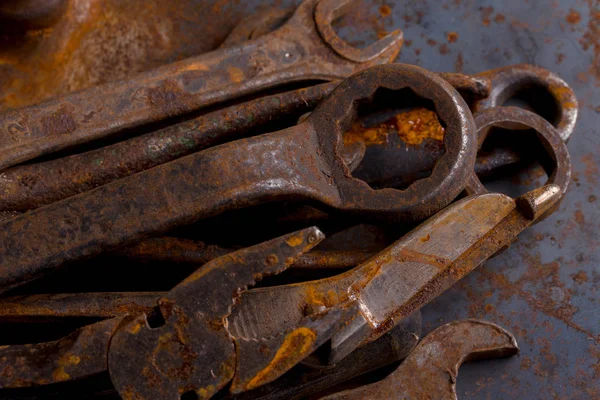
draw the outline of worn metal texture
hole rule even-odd
[[[241,1],[203,0],[181,0],[173,2],[137,0],[123,2],[119,0],[5,0],[0,6],[0,110],[13,109],[39,103],[48,99],[97,85],[119,80],[156,67],[213,50],[218,47],[244,15],[255,11],[256,5]]]
[[[336,88],[337,83],[328,83],[257,99],[220,110],[143,135],[93,150],[47,161],[16,166],[2,172],[0,182],[0,210],[27,211],[74,195],[215,145],[247,136],[253,130],[269,130],[264,126],[267,122],[272,126],[277,121],[287,119],[313,109]],[[366,162],[365,165],[379,165],[392,164],[389,168],[378,167],[374,177],[359,171],[354,175],[372,185],[385,180],[389,174],[401,178],[406,187],[424,173],[429,174],[434,163],[444,150],[442,134],[426,146],[415,145],[399,147],[382,160],[381,153],[370,148],[370,157],[378,157],[377,162]],[[459,74],[440,74],[458,90],[474,98],[480,98],[491,91],[489,79]],[[379,139],[369,140],[370,129],[353,128],[343,136],[347,147],[371,144]],[[511,162],[510,157],[489,157],[485,159],[480,158],[478,170],[484,168],[494,171]],[[350,168],[357,166],[363,158],[358,157]],[[419,162],[415,160],[425,160],[425,165]],[[398,154],[403,154],[398,163]]]
[[[300,324],[292,325],[278,334],[258,340],[248,340],[242,336],[230,336],[226,319],[239,295],[248,287],[265,276],[281,272],[299,255],[315,246],[324,236],[318,229],[313,227],[226,255],[203,266],[179,284],[158,302],[159,306],[151,320],[144,314],[124,321],[112,337],[108,352],[108,364],[111,380],[122,397],[142,399],[177,398],[188,393],[195,393],[198,399],[208,399],[233,379],[230,391],[235,392],[251,389],[270,382],[286,372],[328,340],[341,325],[348,323],[353,314],[353,307],[344,306],[330,312],[308,315]]]
[[[486,70],[522,63],[537,65],[553,72],[566,81],[576,93],[579,102],[577,126],[568,144],[573,166],[573,183],[559,209],[550,217],[529,229],[506,251],[490,260],[423,310],[426,329],[460,318],[485,318],[502,325],[514,334],[521,348],[521,356],[491,363],[476,363],[463,366],[457,390],[460,399],[550,398],[555,399],[591,399],[600,397],[600,319],[597,312],[600,301],[600,242],[598,238],[600,215],[599,198],[600,138],[597,133],[600,110],[600,5],[597,0],[526,1],[472,0],[425,2],[394,0],[377,1],[365,0],[364,5],[354,17],[356,27],[344,27],[343,34],[353,43],[375,40],[378,32],[402,28],[406,41],[398,61],[416,64],[435,71],[449,71],[453,65],[455,71],[473,74]],[[516,196],[546,180],[542,168],[536,167],[515,177],[486,187]]]
[[[305,0],[286,23],[275,31],[237,47],[221,49],[157,68],[128,79],[97,86],[35,105],[0,114],[0,143],[1,151],[0,169],[43,155],[78,145],[146,124],[159,122],[171,117],[178,117],[199,109],[294,82],[312,80],[330,80],[341,79],[370,66],[394,61],[402,44],[402,31],[395,31],[365,49],[355,49],[330,45],[338,36],[323,35],[322,29],[330,22],[330,15],[349,0],[340,3],[330,0]],[[359,53],[362,61],[352,60]]]
[[[334,386],[351,380],[356,377],[403,359],[414,349],[420,339],[421,325],[421,312],[417,312],[405,319],[389,332],[377,340],[358,349],[340,362],[331,367],[315,366],[305,360],[302,364],[295,367],[276,381],[251,391],[244,392],[232,398],[238,400],[298,400],[309,397],[314,397],[319,393]]]
[[[513,356],[519,352],[519,348],[513,335],[497,325],[485,321],[471,320],[462,320],[453,322],[440,327],[427,335],[401,365],[382,381],[321,398],[325,400],[375,400],[379,399],[406,400],[434,399],[439,400],[458,400],[456,389],[458,370],[462,363],[474,360],[481,360]]]
[[[320,104],[304,123],[277,132],[239,140],[196,153],[53,204],[29,212],[0,224],[0,286],[6,289],[44,275],[63,263],[96,255],[103,251],[130,244],[143,238],[229,210],[286,198],[314,200],[336,209],[359,215],[365,219],[384,219],[388,221],[419,221],[443,208],[462,191],[473,169],[476,152],[475,124],[466,104],[455,89],[438,76],[418,67],[388,63],[356,74],[340,83],[329,98]],[[434,103],[439,117],[446,125],[445,141],[447,148],[428,178],[416,182],[403,191],[390,189],[377,191],[351,176],[339,153],[342,146],[342,134],[352,123],[356,113],[358,101],[372,99],[380,87],[390,91],[408,89]]]
[[[332,338],[327,362],[333,363],[342,359],[359,346],[373,340],[390,329],[399,321],[419,309],[449,288],[502,248],[512,242],[519,234],[560,200],[570,180],[570,166],[566,147],[551,126],[543,135],[549,135],[548,142],[557,147],[548,150],[555,156],[555,173],[547,185],[529,192],[514,200],[502,194],[494,193],[471,196],[449,206],[417,227],[394,244],[354,269],[327,279],[290,285],[255,289],[244,293],[239,304],[234,309],[230,318],[231,332],[252,332],[257,337],[268,336],[302,319],[306,310],[324,310],[342,304],[352,298],[360,304],[360,315]],[[508,109],[491,109],[478,115],[485,130],[488,115],[495,121],[504,122],[499,116]]]
[[[0,210],[27,211],[74,195],[201,150],[205,148],[244,137],[253,129],[286,117],[298,115],[312,109],[330,94],[337,84],[329,83],[260,98],[229,107],[143,135],[93,150],[48,161],[16,166],[2,172],[0,182]]]

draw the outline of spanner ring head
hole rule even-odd
[[[546,185],[555,184],[561,189],[560,198],[562,199],[567,191],[571,176],[571,170],[570,157],[566,145],[555,128],[546,120],[537,114],[518,107],[497,107],[478,112],[474,117],[478,132],[479,142],[482,143],[493,126],[509,124],[535,130],[537,136],[546,154],[538,159],[548,176]],[[488,192],[473,171],[465,189],[466,193],[470,195]],[[559,200],[552,208],[540,216],[537,220],[542,220],[551,214],[561,202]]]
[[[543,68],[526,64],[521,64],[495,69],[484,72],[479,76],[490,78],[492,90],[488,97],[477,101],[474,105],[474,112],[482,111],[486,109],[503,106],[507,100],[516,95],[523,89],[534,88],[546,91],[552,98],[556,106],[554,120],[549,121],[556,129],[561,139],[566,142],[574,130],[576,124],[578,112],[578,104],[576,96],[571,87],[559,76]]]
[[[473,169],[476,153],[475,125],[470,111],[464,100],[450,84],[435,74],[416,66],[400,64],[388,64],[374,67],[358,73],[343,81],[333,92],[310,116],[307,121],[312,124],[318,137],[323,156],[331,167],[332,177],[340,192],[341,204],[332,205],[340,209],[390,221],[417,221],[425,219],[450,203],[463,189]],[[372,99],[379,88],[393,90],[410,89],[418,96],[432,102],[439,119],[445,129],[444,145],[446,150],[435,165],[429,177],[416,181],[404,190],[390,189],[373,190],[363,181],[353,178],[339,155],[342,144],[342,134],[350,127],[355,116],[359,102]]]

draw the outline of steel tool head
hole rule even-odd
[[[568,188],[571,177],[571,165],[568,150],[557,129],[542,117],[532,112],[516,107],[497,107],[495,108],[487,109],[475,114],[475,121],[478,131],[478,140],[481,145],[493,126],[505,126],[509,123],[511,127],[518,127],[535,130],[536,135],[541,145],[536,155],[538,159],[548,176],[547,186],[554,184],[555,188],[547,189],[548,194],[558,191],[556,195],[560,200],[554,203],[548,211],[540,202],[542,198],[547,200],[548,196],[544,196],[538,191],[523,196],[518,200],[524,207],[531,219],[542,220],[552,213],[560,203]],[[488,192],[473,172],[465,189],[468,194],[485,193]],[[519,130],[508,134],[519,135]],[[533,196],[538,200],[533,200]]]
[[[356,62],[367,62],[375,59],[387,53],[392,54],[398,52],[403,42],[403,34],[401,30],[396,30],[382,38],[376,42],[363,49],[355,48],[350,46],[337,35],[331,24],[336,19],[344,15],[356,1],[354,0],[320,0],[316,6],[314,16],[317,27],[322,38],[337,54],[349,60]]]
[[[544,104],[545,109],[535,111],[549,118],[549,122],[556,128],[561,139],[566,142],[575,129],[578,112],[578,102],[575,94],[571,87],[559,76],[543,68],[526,64],[503,67],[478,74],[491,80],[492,89],[489,96],[476,102],[473,111],[478,112],[489,108],[505,106],[506,101],[526,90],[534,90],[538,96],[533,106]],[[540,100],[540,92],[547,92],[554,104],[546,104]],[[550,109],[554,115],[544,115]]]
[[[335,207],[369,216],[381,217],[393,220],[421,220],[442,208],[455,198],[462,190],[475,162],[476,151],[475,144],[475,125],[467,105],[455,89],[446,81],[435,74],[416,66],[400,64],[390,64],[373,67],[358,73],[343,81],[333,92],[308,118],[306,122],[312,127],[320,145],[320,152],[329,165],[331,178],[338,188],[342,204],[331,204]],[[349,129],[356,115],[358,105],[373,99],[378,90],[392,90],[408,89],[418,96],[432,102],[439,119],[446,131],[444,140],[445,152],[436,163],[430,176],[415,182],[404,190],[387,189],[373,190],[365,182],[352,177],[340,154],[342,147],[342,134]]]
[[[202,399],[209,398],[223,387],[236,375],[234,387],[252,388],[275,379],[304,358],[331,336],[344,322],[343,309],[330,310],[306,320],[295,329],[284,332],[260,343],[235,343],[229,332],[226,319],[234,303],[244,289],[266,275],[279,273],[292,263],[296,257],[312,248],[322,240],[323,234],[313,227],[226,255],[209,262],[177,286],[159,301],[159,307],[151,321],[145,314],[124,321],[111,339],[108,360],[110,376],[116,388],[124,398],[177,400],[185,393],[192,392]],[[349,303],[347,317],[356,314]]]
[[[426,336],[413,351],[393,373],[381,381],[355,389],[325,397],[321,400],[386,399],[405,400],[420,399],[457,400],[456,384],[459,367],[465,362],[474,360],[489,359],[511,356],[517,354],[519,350],[515,338],[509,332],[495,324],[483,321],[473,320],[462,320],[453,322],[438,328]]]

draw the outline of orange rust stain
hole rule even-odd
[[[491,19],[490,18],[494,10],[494,8],[490,6],[488,7],[481,7],[480,9],[482,17],[482,22],[484,26],[489,26],[491,21]]]
[[[600,11],[594,8],[590,5],[589,19],[586,30],[583,36],[580,40],[580,45],[584,51],[593,50],[593,61],[588,71],[596,80],[595,86],[600,87]]]
[[[344,144],[351,144],[357,142],[362,142],[367,145],[378,144],[386,144],[388,141],[388,132],[392,127],[385,123],[380,125],[381,126],[367,128],[360,122],[355,122],[350,129],[344,134],[343,139]]]
[[[64,371],[66,367],[79,364],[81,360],[79,356],[65,354],[65,355],[61,356],[57,362],[58,367],[54,370],[52,374],[54,381],[58,382],[65,381],[70,379],[70,375]]]
[[[235,67],[230,67],[229,66],[228,71],[231,81],[235,83],[239,83],[243,81],[244,79],[244,75],[243,71],[239,68]]]
[[[309,354],[317,338],[316,332],[306,327],[302,327],[294,330],[287,335],[268,366],[256,374],[254,378],[247,384],[246,389],[252,389],[269,382],[275,379]]]
[[[440,54],[445,55],[449,53],[450,51],[447,44],[442,44],[439,49]]]
[[[432,39],[428,39],[427,42],[428,45],[432,46],[432,47],[437,45],[437,41],[436,41]]]
[[[415,109],[396,115],[396,126],[398,134],[403,141],[408,144],[413,145],[421,144],[426,139],[430,139],[442,141],[444,137],[445,129],[441,126],[436,113],[425,108],[415,108]]]
[[[485,310],[488,314],[489,313],[495,310],[495,309],[494,305],[490,304],[486,304],[485,306]]]
[[[595,162],[595,153],[585,153],[581,158],[581,160],[585,166],[584,174],[586,179],[590,184],[594,185],[598,185],[598,176],[600,172],[598,167]]]
[[[566,19],[566,21],[570,24],[574,25],[579,23],[581,21],[581,17],[580,13],[573,9],[570,9],[570,11],[567,16]]]
[[[292,247],[296,247],[302,244],[303,242],[303,238],[300,236],[293,236],[286,240],[286,243]]]
[[[421,243],[422,242],[426,242],[430,240],[430,234],[428,234],[425,236],[420,238]]]
[[[391,8],[386,4],[380,6],[379,9],[380,14],[384,17],[389,17],[387,16],[391,15]]]
[[[575,220],[580,227],[583,227],[585,223],[585,218],[583,213],[581,210],[577,210],[576,212],[575,210]]]
[[[138,322],[136,323],[131,325],[128,329],[131,334],[136,334],[141,330],[142,324],[143,323]]]
[[[587,274],[586,271],[582,270],[581,270],[575,274],[572,274],[571,277],[576,284],[581,284],[587,282],[588,282],[589,279]]]
[[[493,20],[498,24],[505,22],[506,18],[503,14],[498,13]]]
[[[438,269],[443,270],[452,265],[451,261],[442,257],[423,253],[413,250],[404,248],[399,253],[399,257],[400,261],[414,262],[426,264],[434,266]]]
[[[447,35],[447,41],[450,43],[455,43],[458,39],[458,34],[455,32],[449,32]]]

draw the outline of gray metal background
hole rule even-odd
[[[599,294],[600,198],[600,139],[596,132],[600,111],[600,3],[596,0],[580,1],[516,0],[494,1],[457,0],[435,1],[363,1],[364,8],[356,8],[352,17],[342,23],[342,31],[346,38],[357,43],[376,40],[378,33],[403,28],[406,43],[399,57],[400,62],[416,64],[435,71],[454,71],[473,73],[502,66],[520,63],[536,64],[556,72],[574,88],[580,102],[580,117],[574,134],[568,144],[573,164],[573,184],[559,211],[550,218],[525,232],[511,248],[475,271],[462,282],[424,309],[427,332],[442,323],[461,318],[483,318],[502,325],[515,335],[521,348],[520,355],[511,359],[470,363],[461,368],[458,380],[458,398],[497,399],[600,399],[600,326],[598,306]],[[534,169],[527,175],[505,183],[509,191],[544,182],[545,178]]]

